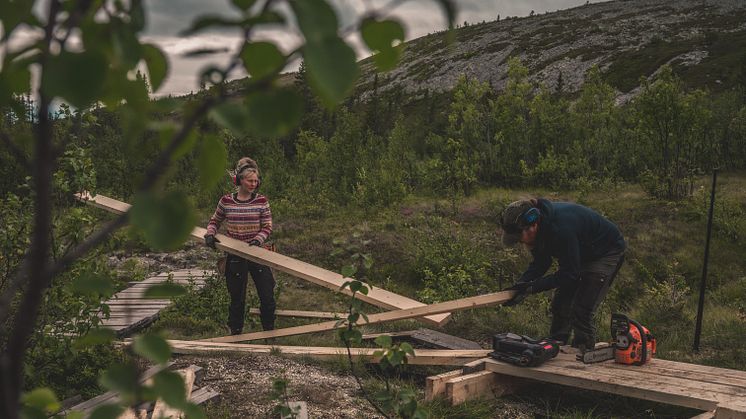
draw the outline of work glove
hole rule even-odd
[[[505,289],[505,291],[511,290],[516,291],[513,297],[508,301],[502,304],[505,306],[514,306],[518,304],[524,300],[528,295],[533,293],[533,281],[524,281],[522,282],[518,282],[511,286]]]
[[[206,234],[204,237],[205,241],[205,244],[209,247],[213,249],[216,249],[216,243],[221,242],[212,234]]]
[[[248,244],[251,246],[260,246],[261,244],[258,240],[254,239],[253,239],[248,242]]]

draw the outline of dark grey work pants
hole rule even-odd
[[[551,307],[552,315],[552,323],[550,329],[550,338],[568,343],[570,336],[574,330],[574,339],[572,345],[576,347],[591,348],[595,345],[596,331],[593,319],[599,305],[606,295],[618,272],[624,260],[624,251],[614,251],[597,260],[586,263],[581,268],[581,276],[578,282],[574,284],[557,288],[555,292]]]
[[[250,274],[257,290],[260,303],[260,316],[263,329],[268,330],[274,329],[275,312],[276,304],[274,297],[275,280],[269,267],[229,254],[227,257],[225,274],[227,287],[231,299],[229,308],[228,325],[232,334],[241,333],[244,325],[246,309],[246,291],[249,273]]]

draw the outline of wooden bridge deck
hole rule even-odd
[[[427,399],[443,395],[455,404],[474,398],[485,396],[498,396],[514,392],[516,384],[530,380],[540,381],[668,404],[682,406],[709,412],[709,417],[738,418],[746,419],[746,371],[735,370],[656,359],[643,366],[631,366],[616,364],[613,360],[595,364],[584,364],[576,360],[574,354],[560,353],[556,358],[538,367],[529,368],[516,366],[488,358],[471,363],[464,369],[428,378]]]
[[[213,275],[215,272],[193,269],[187,269],[167,273],[163,273],[146,279],[142,281],[134,281],[129,283],[130,287],[117,293],[105,302],[110,308],[110,315],[108,319],[102,319],[101,327],[113,329],[119,337],[124,337],[150,324],[158,319],[160,311],[171,303],[171,299],[160,299],[148,298],[144,296],[145,292],[149,287],[168,281],[182,285],[193,284],[200,289],[204,284],[204,278]]]

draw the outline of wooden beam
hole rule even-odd
[[[323,312],[313,311],[291,310],[275,310],[275,316],[297,317],[304,318],[311,318],[334,319],[342,319],[347,317],[348,313]],[[258,315],[260,314],[260,310],[257,308],[249,308],[249,314]]]
[[[425,328],[421,328],[416,330],[393,332],[387,332],[363,335],[363,340],[371,340],[381,336],[390,336],[394,340],[402,340],[415,342],[437,349],[482,349],[478,343],[465,339],[437,331]]]
[[[445,382],[445,393],[446,399],[450,401],[451,405],[459,405],[466,401],[475,399],[488,397],[493,398],[493,388],[498,386],[496,374],[490,371],[479,371],[474,373],[462,375],[458,377],[453,377]]]
[[[373,314],[368,315],[368,321],[359,325],[373,324],[419,317],[442,313],[478,308],[502,303],[511,299],[515,291],[504,291],[495,293],[438,303],[425,306]],[[201,340],[208,342],[238,342],[318,332],[327,331],[345,327],[346,326],[335,321],[329,321],[315,324],[272,330]]]
[[[227,354],[250,353],[261,353],[268,354],[276,351],[285,356],[307,357],[324,360],[335,360],[348,355],[345,347],[315,347],[281,346],[193,341],[167,340],[173,353],[182,354],[208,354],[223,353]],[[417,349],[414,356],[408,356],[408,363],[414,365],[461,365],[485,357],[490,350],[445,350]],[[352,358],[377,364],[378,360],[373,353],[381,348],[351,348]]]
[[[445,397],[446,393],[446,382],[451,379],[463,375],[462,369],[458,369],[433,376],[426,377],[425,401],[431,401],[438,397]]]
[[[219,241],[216,245],[218,249],[282,271],[294,276],[336,291],[351,295],[349,288],[341,289],[342,285],[351,279],[332,271],[255,246],[250,246],[246,243],[218,233],[216,237]],[[421,302],[366,284],[370,290],[367,295],[357,293],[357,298],[367,303],[392,310],[425,306]],[[92,196],[86,192],[75,195],[77,198],[93,206],[118,214],[126,213],[131,206],[126,203],[100,195]],[[436,326],[443,326],[450,318],[450,313],[444,312],[424,317],[423,320]],[[192,240],[203,243],[206,229],[199,227],[195,227],[190,236]]]

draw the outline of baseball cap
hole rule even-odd
[[[503,212],[500,219],[503,232],[502,237],[502,243],[506,246],[512,246],[520,241],[522,234],[523,227],[519,222],[519,217],[535,205],[532,200],[518,200],[508,205]]]

